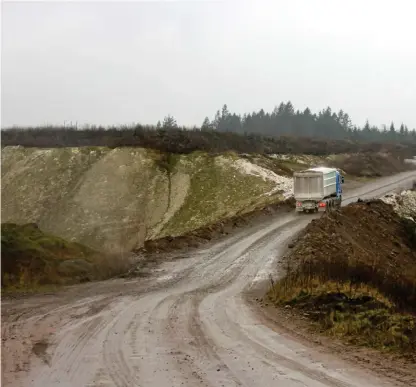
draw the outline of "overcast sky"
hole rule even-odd
[[[368,0],[338,1],[331,0],[253,1],[196,1],[171,2],[77,2],[2,3],[2,127],[19,125],[62,124],[66,121],[95,124],[155,123],[168,114],[175,116],[179,124],[200,126],[205,116],[213,117],[217,109],[227,102],[230,111],[241,114],[262,108],[270,111],[282,101],[291,100],[295,107],[301,109],[309,106],[314,112],[327,106],[349,112],[354,124],[363,125],[367,118],[375,125],[404,122],[411,128],[416,127],[416,4],[415,0],[379,1]]]

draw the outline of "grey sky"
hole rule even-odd
[[[405,122],[411,128],[416,127],[416,33],[415,20],[416,4],[415,0],[379,1],[368,0],[338,1],[331,0],[259,1],[237,1],[129,2],[123,3],[83,2],[2,3],[2,127],[14,125],[62,124],[66,120],[80,123],[101,124],[155,123],[167,114],[174,114],[179,124],[200,125],[205,115],[212,117],[225,102],[231,111],[241,113],[261,109],[270,110],[282,101],[290,100],[299,110],[309,106],[314,112],[329,105],[335,110],[343,109],[349,113],[354,123],[362,125],[367,117],[373,125]]]

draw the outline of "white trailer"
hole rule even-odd
[[[328,211],[341,205],[342,199],[342,185],[344,179],[336,168],[332,168],[321,167],[317,168],[312,168],[299,172],[294,172],[294,197],[296,201],[296,211],[301,212],[309,212]]]

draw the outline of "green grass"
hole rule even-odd
[[[31,283],[22,284],[18,283],[18,284],[9,285],[6,287],[2,287],[1,291],[1,295],[4,296],[12,295],[15,296],[21,295],[22,296],[37,294],[42,293],[51,293],[59,291],[63,287],[57,284],[44,284],[42,285]]]
[[[1,263],[2,273],[2,292],[30,292],[47,290],[57,285],[76,283],[97,279],[107,278],[127,270],[127,262],[119,257],[109,256],[98,252],[76,242],[70,242],[40,230],[36,224],[28,224],[20,225],[12,223],[2,223],[1,238],[2,259]]]
[[[237,157],[231,153],[226,157],[222,155],[222,162],[212,155],[206,155],[195,152],[187,157],[185,171],[191,175],[190,188],[184,204],[167,223],[163,230],[163,234],[177,235],[185,233],[234,215],[240,211],[250,212],[250,202],[253,206],[268,202],[277,198],[263,197],[263,194],[273,189],[273,182],[263,181],[260,177],[243,174],[229,164]],[[223,160],[225,164],[221,166]]]

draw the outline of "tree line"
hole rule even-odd
[[[230,112],[226,104],[219,110],[211,120],[207,116],[203,121],[200,128],[205,131],[214,130],[221,132],[231,132],[243,134],[249,133],[277,137],[275,136],[287,135],[299,137],[309,137],[331,139],[349,139],[370,142],[374,141],[389,142],[401,142],[416,141],[416,129],[410,130],[403,122],[397,128],[392,121],[389,126],[384,125],[380,128],[370,124],[368,119],[363,127],[353,125],[349,115],[342,110],[335,112],[329,107],[313,114],[309,108],[302,111],[295,109],[292,103],[288,100],[287,104],[283,102],[270,113],[266,112],[262,108],[257,112],[241,115]],[[175,118],[169,115],[162,121],[157,123],[157,128],[171,129],[178,127]]]
[[[384,124],[382,128],[370,124],[368,120],[361,128],[351,122],[350,116],[343,110],[335,112],[329,107],[313,114],[309,108],[302,111],[295,109],[292,103],[288,100],[287,104],[283,102],[270,113],[261,109],[257,112],[241,115],[229,111],[226,104],[217,112],[212,120],[206,117],[201,126],[201,130],[229,131],[239,133],[253,133],[273,136],[288,135],[304,137],[318,137],[334,139],[349,139],[365,141],[378,141],[399,142],[416,141],[416,129],[411,130],[402,122],[397,129],[392,121],[388,127]]]
[[[15,145],[30,147],[58,147],[103,146],[109,147],[130,146],[147,147],[173,153],[186,153],[198,150],[214,153],[230,150],[248,153],[291,153],[324,154],[349,152],[388,151],[410,157],[416,154],[416,132],[402,123],[397,130],[392,122],[389,127],[378,128],[367,121],[362,128],[353,125],[348,114],[341,110],[335,114],[329,107],[315,114],[307,108],[303,111],[295,110],[291,102],[281,104],[270,113],[266,113],[263,109],[242,116],[229,111],[227,105],[217,112],[211,121],[207,116],[200,127],[180,127],[173,116],[169,115],[155,125],[138,125],[115,127],[88,126],[81,129],[77,127],[42,127],[10,128],[1,131],[2,146]]]
[[[182,126],[182,130],[200,130],[205,131],[228,132],[242,134],[252,134],[271,137],[287,136],[329,139],[334,140],[351,140],[361,142],[388,142],[401,143],[416,142],[416,131],[414,127],[411,131],[403,122],[397,128],[392,121],[389,126],[383,124],[381,128],[366,122],[362,128],[353,124],[348,113],[342,110],[335,112],[329,107],[322,110],[317,113],[312,113],[308,107],[302,111],[295,109],[292,103],[288,101],[275,107],[272,112],[265,112],[263,108],[256,112],[248,113],[241,115],[229,111],[227,104],[217,111],[212,119],[206,116],[200,127],[186,128]],[[152,130],[169,130],[181,128],[173,116],[167,115],[162,121],[158,121],[156,126],[148,125],[134,125],[134,127],[140,127]],[[87,126],[83,129],[98,129],[94,126]]]
[[[114,148],[121,147],[143,147],[171,153],[190,153],[196,151],[202,151],[214,154],[229,151],[244,153],[275,154],[274,153],[323,155],[342,153],[371,152],[389,152],[402,159],[412,157],[416,154],[416,142],[401,143],[395,142],[366,142],[343,139],[324,139],[316,137],[274,136],[268,136],[250,133],[242,134],[229,131],[191,129],[182,127],[165,127],[161,124],[160,128],[149,126],[136,125],[131,127],[95,127],[78,129],[74,127],[46,127],[5,129],[1,131],[1,146],[17,146],[47,148],[76,147],[93,147],[98,146]]]

